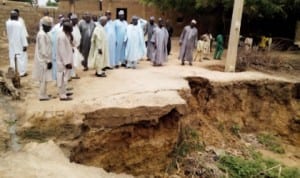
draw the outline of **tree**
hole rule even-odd
[[[292,15],[298,13],[300,9],[300,0],[245,0],[244,15],[246,15],[250,18],[273,18],[278,17],[287,18],[288,15]],[[140,0],[140,1],[149,5],[153,5],[157,6],[160,10],[167,10],[174,9],[180,12],[185,13],[197,13],[205,11],[213,11],[217,9],[224,9],[224,13],[228,13],[232,11],[233,5],[233,0]]]

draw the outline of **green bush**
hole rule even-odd
[[[283,166],[279,163],[273,160],[269,159],[263,159],[261,155],[260,154],[256,154],[251,157],[252,158],[247,159],[238,156],[226,155],[222,156],[219,161],[218,166],[223,171],[228,173],[230,178],[278,178],[279,171],[279,167],[282,166],[282,170],[280,174],[280,178],[299,178],[300,176],[300,169],[296,168],[292,168]],[[279,166],[275,168],[268,171],[265,171],[271,168],[276,167],[274,166]]]

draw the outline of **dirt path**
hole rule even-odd
[[[184,102],[178,94],[177,90],[189,88],[187,81],[183,78],[190,76],[198,76],[209,79],[210,81],[223,82],[227,82],[239,80],[257,80],[268,79],[289,81],[290,79],[282,77],[255,72],[227,73],[208,70],[204,68],[205,66],[216,65],[223,65],[224,61],[217,61],[213,60],[205,61],[201,63],[195,62],[193,66],[181,66],[177,59],[178,53],[178,47],[175,45],[168,62],[164,67],[152,67],[150,63],[146,61],[140,61],[137,70],[123,69],[125,68],[109,71],[107,73],[108,77],[103,79],[94,77],[94,71],[82,72],[81,68],[78,72],[81,80],[73,80],[70,84],[74,89],[74,100],[67,103],[54,99],[48,102],[42,102],[38,101],[38,83],[31,81],[31,75],[33,59],[34,46],[32,44],[29,49],[29,67],[28,65],[29,76],[22,79],[23,86],[25,93],[25,104],[28,115],[49,110],[55,111],[59,110],[72,110],[76,109],[78,112],[102,108],[113,107],[123,107],[128,108],[140,106],[162,106],[170,104],[182,104]],[[49,84],[49,93],[57,97],[57,89],[54,82]],[[7,64],[3,63],[0,69],[5,70]],[[177,43],[176,39],[173,44]]]

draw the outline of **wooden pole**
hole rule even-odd
[[[75,13],[75,0],[71,0],[69,1],[70,5],[70,12]]]
[[[225,64],[225,72],[235,72],[237,58],[237,54],[238,46],[240,35],[240,31],[242,16],[243,12],[244,0],[235,0],[234,3],[234,7],[232,17],[230,34],[228,47],[227,56]]]

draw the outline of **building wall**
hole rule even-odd
[[[123,8],[127,9],[128,16],[127,20],[131,18],[134,14],[140,17],[148,19],[150,15],[159,15],[159,10],[158,12],[155,8],[149,7],[148,7],[142,4],[137,0],[103,0],[102,7],[103,12],[107,11],[105,10],[110,10],[112,13],[113,17],[116,17],[116,9],[119,8]],[[99,9],[99,0],[76,0],[75,3],[75,13],[76,13],[80,14],[85,12],[89,12],[95,15],[101,15],[101,13]],[[66,10],[71,11],[70,5],[68,0],[61,0],[59,4],[59,9],[62,10]]]
[[[155,16],[156,18],[161,17],[165,19],[169,19],[170,22],[174,28],[174,35],[176,36],[180,35],[181,31],[186,24],[187,24],[190,19],[187,18],[187,20],[181,23],[176,23],[176,19],[181,15],[175,12],[171,12],[165,13],[153,7],[148,6],[141,3],[137,0],[103,0],[102,8],[103,12],[99,12],[99,0],[76,0],[75,3],[75,13],[81,15],[85,12],[89,12],[93,14],[94,15],[100,15],[107,10],[111,10],[113,18],[116,18],[116,14],[117,8],[123,8],[127,9],[127,19],[129,22],[131,18],[134,14],[135,15],[147,20],[151,17],[149,16]],[[68,0],[60,0],[59,7],[59,11],[71,11],[71,8]]]

